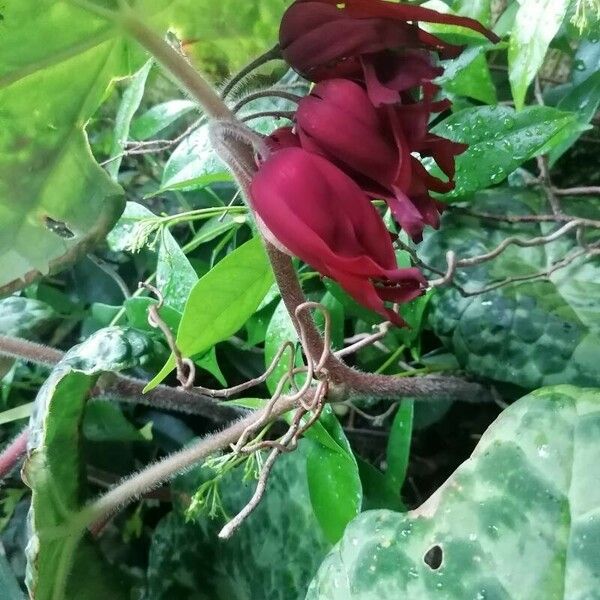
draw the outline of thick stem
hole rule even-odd
[[[212,398],[206,395],[164,385],[160,385],[147,394],[142,393],[146,383],[139,379],[111,373],[101,375],[92,393],[93,396],[149,406],[166,410],[198,415],[219,422],[229,421],[240,415],[240,411],[232,407],[219,404]],[[0,356],[6,356],[52,367],[62,360],[64,353],[53,348],[18,338],[0,335]]]
[[[341,387],[341,395],[346,399],[366,398],[375,399],[397,399],[403,397],[412,397],[433,400],[445,398],[478,403],[493,399],[489,391],[481,385],[455,377],[424,377],[406,378],[360,372],[348,366],[333,355],[329,355],[324,367],[328,371],[332,382]],[[305,333],[308,348],[314,361],[318,361],[323,351],[323,340],[311,316],[303,311],[297,320],[295,316],[297,307],[306,301],[297,277],[290,257],[280,251],[271,244],[266,242],[267,250],[284,303],[300,335],[300,321]]]
[[[172,75],[185,91],[199,102],[209,116],[216,119],[233,119],[233,114],[219,96],[183,55],[178,52],[159,35],[147,26],[131,11],[124,11],[122,18],[122,27],[160,63],[168,73]]]
[[[18,463],[21,458],[25,453],[27,448],[28,432],[28,428],[25,428],[17,437],[12,440],[9,444],[0,454],[0,481],[12,471]]]
[[[83,512],[86,527],[112,514],[131,501],[154,489],[177,474],[213,454],[236,443],[246,429],[254,424],[263,415],[265,408],[252,413],[219,432],[211,434],[188,447],[170,455],[140,472],[127,479],[106,494],[90,504]],[[287,397],[282,397],[271,410],[270,419],[274,420],[295,407],[295,403]]]

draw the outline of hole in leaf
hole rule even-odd
[[[441,546],[436,544],[427,551],[423,557],[424,562],[428,566],[433,570],[437,570],[441,565],[443,561],[443,551]]]
[[[64,222],[56,220],[48,216],[44,217],[45,226],[51,231],[59,236],[63,238],[69,239],[74,237],[75,235]]]

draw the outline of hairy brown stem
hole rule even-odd
[[[6,477],[16,466],[21,458],[25,453],[27,448],[28,430],[26,427],[9,444],[0,454],[0,481]]]
[[[106,373],[100,377],[91,394],[95,397],[108,398],[123,402],[139,404],[167,410],[202,416],[217,422],[228,421],[240,415],[240,411],[232,407],[219,404],[212,398],[203,394],[163,385],[158,386],[148,393],[141,393],[147,383],[139,379],[112,373]],[[52,367],[63,359],[64,353],[53,348],[19,338],[0,335],[0,356],[6,356]]]

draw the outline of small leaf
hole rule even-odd
[[[385,475],[391,483],[393,488],[399,493],[404,482],[409,460],[412,437],[412,427],[414,411],[414,400],[403,400],[395,415],[390,431],[388,440],[386,460],[387,464]]]
[[[334,543],[340,538],[346,526],[360,511],[362,504],[362,487],[357,463],[346,436],[338,420],[330,406],[326,406],[318,422],[308,430],[305,437],[312,442],[307,458],[307,473],[310,499],[315,516],[328,540]]]
[[[385,510],[364,512],[349,525],[342,539],[325,559],[309,588],[306,600],[375,600],[394,598],[462,600],[479,598],[514,599],[594,598],[597,594],[597,575],[600,571],[600,555],[597,551],[598,529],[600,458],[597,435],[600,430],[600,391],[559,385],[536,391],[508,407],[483,435],[472,455],[429,500],[417,509],[404,514]]]
[[[116,117],[115,125],[113,133],[113,142],[106,170],[114,181],[117,181],[119,171],[122,161],[122,155],[127,141],[129,137],[129,132],[131,121],[141,102],[144,92],[147,78],[153,63],[150,59],[139,71],[132,76],[128,86],[124,92],[122,98]]]
[[[268,368],[274,359],[277,353],[285,342],[292,342],[294,350],[286,350],[279,362],[277,366],[267,379],[267,387],[270,393],[274,392],[280,380],[289,370],[291,352],[295,351],[294,364],[299,367],[303,365],[302,357],[300,353],[297,349],[298,343],[298,335],[283,301],[280,301],[277,306],[269,322],[266,333],[265,340],[265,368]],[[288,390],[287,386],[284,390]]]
[[[232,177],[226,170],[225,166],[218,157],[210,141],[208,131],[208,124],[200,127],[180,143],[170,156],[165,166],[160,188],[155,194],[163,193],[168,190],[188,190],[201,188],[212,183],[232,181]]]
[[[154,106],[140,116],[134,119],[131,125],[130,132],[133,139],[143,141],[153,137],[174,123],[187,114],[197,109],[197,104],[189,100],[181,100],[171,100]]]
[[[570,4],[570,0],[521,0],[516,16],[510,40],[508,55],[509,65],[509,77],[516,108],[519,110],[523,108],[527,89],[542,65],[550,43],[558,31]]]
[[[165,304],[179,311],[183,311],[189,294],[198,280],[198,276],[178,243],[168,229],[163,229],[159,246],[156,276],[157,287],[163,295]]]
[[[98,442],[116,441],[123,442],[141,442],[149,440],[143,434],[126,419],[121,409],[118,405],[102,400],[96,400],[88,402],[85,411],[85,416],[83,422],[83,433],[87,440]]]
[[[468,108],[452,115],[433,128],[433,133],[469,145],[468,149],[456,158],[456,189],[446,197],[463,196],[472,192],[501,182],[522,163],[536,156],[549,151],[582,127],[572,113],[564,112],[551,107],[539,106],[529,107],[517,113],[511,108],[504,106]]]
[[[253,238],[228,255],[195,284],[187,301],[177,335],[177,345],[184,356],[192,357],[204,353],[217,343],[228,338],[241,328],[247,319],[256,309],[273,283],[273,274],[260,238]],[[152,389],[172,371],[175,364],[172,356],[165,366],[146,387],[145,391]]]
[[[593,74],[587,79],[572,88],[561,100],[557,106],[560,110],[567,111],[571,111],[577,114],[578,121],[583,124],[589,123],[596,113],[600,104],[600,71]],[[551,166],[579,139],[580,134],[576,133],[565,140],[556,147],[550,152],[550,162]]]

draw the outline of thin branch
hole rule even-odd
[[[580,187],[564,188],[559,188],[553,187],[552,190],[555,194],[560,196],[573,195],[600,195],[600,186],[584,186]]]
[[[107,493],[91,503],[82,512],[82,528],[90,526],[95,522],[101,520],[114,513],[133,500],[150,491],[172,478],[176,474],[189,468],[200,461],[236,442],[248,426],[255,422],[256,418],[262,414],[265,409],[253,412],[219,432],[211,434],[187,447],[162,459],[122,482]],[[272,409],[271,417],[275,419],[292,409],[296,404],[287,397],[282,397]]]
[[[269,88],[269,89],[257,91],[249,94],[240,99],[234,106],[232,110],[234,114],[238,113],[245,105],[255,100],[272,97],[276,97],[284,99],[297,104],[303,97],[286,91],[275,88]]]
[[[371,334],[360,334],[359,338],[350,345],[333,353],[339,358],[358,352],[361,349],[374,344],[385,337],[392,325],[389,321],[381,322],[377,327],[378,331]]]
[[[2,481],[17,465],[26,452],[28,436],[28,429],[26,426],[9,444],[4,448],[0,454],[0,481]]]
[[[452,210],[464,214],[486,220],[490,220],[502,222],[513,223],[544,222],[570,222],[576,220],[587,227],[600,228],[600,220],[576,217],[562,214],[563,215],[500,215],[489,213],[484,213],[472,211],[461,207],[451,207]]]
[[[537,162],[540,173],[540,178],[542,182],[542,185],[548,199],[552,212],[556,215],[562,214],[562,211],[559,199],[554,192],[552,182],[550,176],[550,172],[548,158],[545,154],[541,156],[537,157]]]
[[[226,83],[221,92],[221,96],[224,100],[238,83],[255,70],[268,62],[281,58],[281,51],[278,43],[274,47],[255,59],[243,68],[237,73]]]

